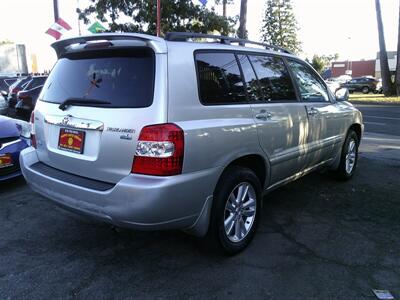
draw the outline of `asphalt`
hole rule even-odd
[[[389,107],[362,106],[366,121],[374,119],[365,115],[385,117],[386,131],[382,133],[380,125],[367,124],[357,171],[353,179],[347,182],[338,182],[328,174],[313,173],[266,196],[263,208],[263,218],[258,232],[253,242],[245,252],[233,257],[223,257],[207,249],[200,240],[178,232],[141,232],[125,230],[115,230],[104,224],[91,221],[57,208],[29,189],[22,179],[0,185],[0,299],[98,298],[171,299],[233,298],[278,299],[375,299],[371,289],[388,289],[398,300],[400,293],[400,131],[391,131],[396,113]]]

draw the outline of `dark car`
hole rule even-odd
[[[21,174],[19,162],[19,155],[22,150],[26,148],[30,145],[30,128],[29,123],[3,116],[0,116],[0,182],[14,177],[20,176]]]
[[[10,92],[9,92],[7,100],[8,104],[8,115],[12,117],[15,117],[15,105],[17,104],[18,100],[17,94],[21,91],[28,90],[32,89],[39,86],[43,86],[47,78],[47,76],[28,76],[18,81],[11,86],[10,87]]]
[[[9,89],[7,97],[7,103],[9,108],[14,108],[17,102],[17,93],[22,90],[24,89],[25,84],[31,80],[33,78],[30,76],[26,76],[28,77],[22,77],[17,80],[12,84],[9,87]]]
[[[361,92],[365,94],[376,91],[376,89],[378,82],[379,81],[374,78],[370,77],[357,77],[359,78],[354,78],[340,86],[348,89],[350,93],[357,92]]]
[[[18,101],[15,107],[15,115],[19,118],[26,121],[29,121],[30,116],[35,106],[38,97],[44,85],[40,85],[28,90],[19,91],[17,95]]]

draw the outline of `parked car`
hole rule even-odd
[[[198,236],[205,236],[230,255],[243,250],[253,238],[260,218],[263,195],[312,171],[322,168],[331,169],[339,179],[350,179],[356,170],[359,145],[363,131],[362,114],[347,99],[347,89],[340,98],[332,94],[323,80],[311,66],[282,48],[246,41],[246,47],[241,45],[243,40],[232,38],[189,33],[168,33],[164,39],[142,34],[99,34],[57,41],[53,45],[59,59],[47,80],[31,117],[32,127],[32,146],[22,152],[20,160],[23,174],[32,189],[65,208],[119,226],[145,230],[180,229]],[[217,43],[193,42],[198,39],[212,38]],[[262,45],[264,49],[249,46],[253,44]]]
[[[38,97],[42,89],[43,85],[40,85],[28,90],[19,91],[17,95],[18,101],[15,107],[15,115],[19,118],[26,121],[29,121],[31,113],[33,110],[35,106]]]
[[[6,115],[8,110],[8,106],[6,101],[3,95],[4,94],[1,94],[0,99],[0,115]]]
[[[5,75],[6,74],[1,74],[0,77],[0,91],[8,91],[10,85],[15,82],[18,78],[15,74],[11,74]]]
[[[26,148],[30,145],[30,127],[29,123],[18,120],[13,119],[5,116],[0,116],[0,181],[2,181],[16,177],[21,175],[20,167],[19,162],[19,156],[21,151]]]
[[[7,97],[6,101],[9,108],[9,109],[13,109],[15,106],[17,102],[17,93],[23,89],[26,83],[30,81],[32,78],[31,76],[27,76],[25,77],[21,77],[17,79],[14,83],[9,86],[9,89],[6,97]]]
[[[8,101],[9,113],[11,117],[15,116],[15,112],[14,110],[16,103],[17,105],[18,100],[17,96],[18,92],[25,90],[29,90],[34,88],[38,86],[42,86],[46,80],[47,76],[33,76],[29,75],[29,76],[21,78],[12,85],[10,87],[7,100]]]
[[[373,92],[376,90],[378,82],[379,81],[374,78],[370,77],[357,77],[359,78],[354,78],[348,82],[340,86],[348,89],[350,93],[357,92],[361,92],[365,94],[368,94],[369,92]]]
[[[328,80],[330,79],[326,80],[326,83],[328,87],[331,91],[333,93],[334,93],[341,88],[341,86],[339,82],[334,80]]]

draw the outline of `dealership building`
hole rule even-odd
[[[377,78],[381,78],[380,61],[378,51],[376,59],[371,60],[347,61],[337,61],[332,63],[331,68],[331,77],[338,77],[342,75],[349,75],[353,77],[372,76]],[[390,73],[394,75],[396,69],[397,55],[396,51],[387,51]]]

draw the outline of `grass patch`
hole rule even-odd
[[[362,102],[381,103],[399,103],[400,105],[400,97],[396,96],[388,97],[386,97],[382,94],[350,94],[349,102]]]

